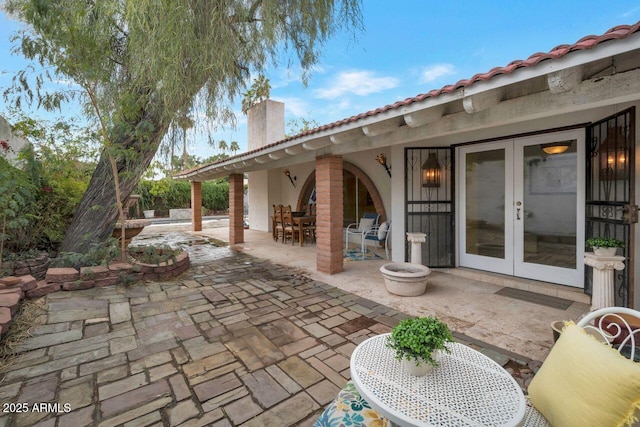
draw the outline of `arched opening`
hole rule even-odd
[[[349,224],[359,221],[363,214],[369,212],[377,212],[380,216],[380,222],[386,221],[386,212],[379,193],[377,189],[369,177],[358,167],[344,160],[343,165],[343,221],[345,227]],[[314,169],[307,178],[302,187],[297,203],[297,210],[303,210],[305,205],[311,203],[315,203],[315,196],[316,182]]]

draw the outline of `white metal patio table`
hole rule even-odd
[[[363,397],[374,409],[397,425],[404,426],[517,426],[523,419],[526,406],[524,395],[520,387],[510,374],[494,361],[479,352],[459,343],[446,344],[452,354],[443,353],[439,360],[440,365],[423,377],[410,376],[404,369],[401,362],[395,359],[395,352],[384,345],[389,333],[370,338],[358,345],[351,356],[350,367],[352,380]]]

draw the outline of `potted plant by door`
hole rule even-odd
[[[438,353],[442,351],[451,352],[444,344],[453,341],[453,337],[447,325],[434,316],[412,318],[403,320],[394,327],[386,342],[387,347],[395,351],[397,359],[403,363],[404,367],[411,375],[422,376],[426,374],[438,365]]]
[[[601,256],[615,256],[618,248],[624,248],[625,244],[620,240],[613,238],[594,237],[587,239],[586,243],[587,247],[593,248],[595,254]]]

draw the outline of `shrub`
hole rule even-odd
[[[136,191],[141,197],[141,202],[144,210],[152,209],[159,213],[168,213],[168,209],[181,208],[189,208],[191,199],[191,186],[189,182],[185,181],[173,180],[169,178],[165,178],[155,181],[141,180]],[[205,209],[213,211],[220,211],[228,209],[229,191],[228,181],[225,180],[207,181],[202,184],[202,204]]]
[[[0,260],[5,259],[5,253],[20,252],[29,249],[31,238],[29,227],[34,221],[36,208],[36,188],[25,172],[14,167],[4,158],[0,156]]]
[[[93,243],[86,253],[64,252],[59,254],[52,261],[51,265],[55,267],[70,267],[78,269],[82,267],[91,266],[108,266],[114,260],[120,258],[120,252],[118,239],[110,238],[105,243],[99,244]]]

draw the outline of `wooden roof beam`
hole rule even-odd
[[[463,99],[463,106],[466,112],[470,114],[485,110],[489,108],[498,104],[502,99],[502,92],[499,90],[492,90],[488,91],[466,96]]]

